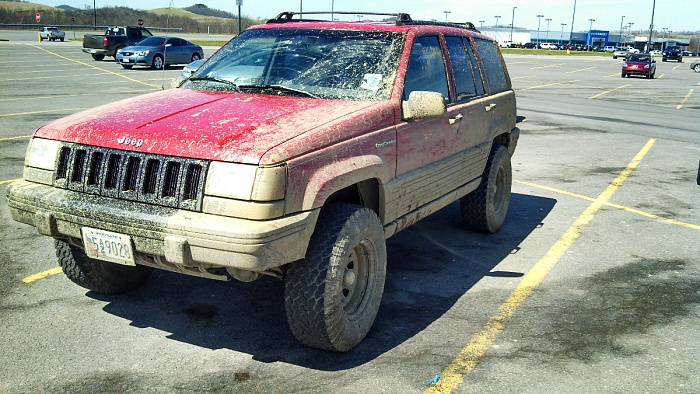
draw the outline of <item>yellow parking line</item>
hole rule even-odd
[[[499,307],[497,315],[493,316],[460,352],[458,356],[443,372],[439,381],[429,387],[424,393],[451,393],[463,380],[465,375],[474,369],[479,360],[492,346],[496,338],[505,327],[506,322],[524,301],[543,280],[581,234],[597,213],[612,196],[637,166],[655,143],[655,139],[650,139],[622,172],[618,176],[592,203],[574,222],[538,263],[525,275],[520,283],[505,302]]]
[[[580,80],[571,80],[573,81],[558,82],[542,85],[535,86],[522,89],[523,90],[529,90],[546,87],[571,83],[577,82]]]
[[[567,63],[562,63],[558,64],[554,64],[545,66],[534,67],[530,69],[534,69],[532,70],[536,69],[549,68],[562,66],[566,64]]]
[[[666,223],[698,230],[700,230],[700,225],[693,224],[674,220],[650,213],[632,208],[608,202],[607,201],[604,205],[639,215],[654,219]],[[529,182],[514,180],[514,182],[548,191],[573,197],[589,201],[595,201],[595,198],[590,197],[558,189]]]
[[[152,87],[156,89],[160,89],[160,87],[135,79],[128,77],[124,75],[97,67],[84,62],[75,60],[55,53],[40,47],[36,45],[31,45],[31,46],[63,59],[79,64],[117,76],[137,83],[146,85]]]
[[[666,74],[661,74],[661,75],[656,78],[659,79],[660,79],[664,77],[665,75]]]
[[[690,91],[689,92],[677,107],[677,109],[681,110],[683,106],[687,101],[694,91],[694,89],[690,89]]]
[[[50,276],[58,274],[62,272],[62,268],[60,267],[56,267],[51,269],[20,279],[22,280],[21,281],[28,284],[47,277]]]
[[[2,185],[12,183],[16,181],[18,181],[23,180],[20,178],[18,179],[14,179],[2,181],[0,181],[0,185]]]
[[[610,77],[619,76],[622,74],[620,73],[613,73],[615,74],[611,74],[604,77]]]
[[[631,86],[631,84],[626,84],[628,85],[625,85],[612,89],[609,90],[593,96],[589,97],[589,99],[592,99],[600,97],[604,95],[612,92],[626,87]]]
[[[79,111],[88,109],[91,107],[86,107],[84,108],[74,108],[62,109],[46,110],[40,111],[24,112],[20,113],[4,114],[0,114],[0,117],[9,117],[14,116],[31,115],[45,113],[53,113],[71,111]]]
[[[82,74],[65,75],[39,76],[30,77],[16,78],[12,78],[0,80],[1,81],[15,81],[32,80],[43,79],[41,80],[48,79],[63,79],[67,77],[79,77],[94,76],[103,75],[107,73],[89,74]]]
[[[0,142],[5,141],[20,139],[24,139],[32,137],[30,136],[32,135],[28,135],[26,136],[20,136],[10,137],[0,138]]]
[[[680,65],[678,65],[671,69],[674,70],[675,70],[682,66],[682,64]]]
[[[587,68],[575,70],[567,72],[567,74],[570,74],[585,71],[591,70],[596,68],[598,68],[594,66],[594,67]]]

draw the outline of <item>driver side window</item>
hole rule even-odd
[[[445,99],[449,98],[448,84],[444,58],[440,44],[437,36],[427,36],[423,37],[418,37],[414,42],[410,57],[409,63],[404,82],[403,100],[408,100],[411,92],[416,91],[429,91],[441,93]]]

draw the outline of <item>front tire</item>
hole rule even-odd
[[[512,169],[508,149],[502,145],[494,145],[488,159],[486,167],[480,184],[477,189],[460,199],[460,211],[463,224],[467,229],[485,233],[494,233],[498,231],[504,222],[508,209],[510,200],[512,180]]]
[[[160,55],[155,55],[152,62],[152,68],[158,70],[162,69],[164,65],[163,57]]]
[[[386,271],[386,249],[383,225],[374,211],[356,205],[335,203],[328,205],[322,209],[305,258],[290,265],[285,281],[285,303],[287,320],[294,335],[299,341],[309,346],[325,350],[342,352],[347,351],[359,344],[369,331],[377,314],[383,293]]]
[[[64,241],[56,240],[55,245],[56,255],[64,273],[71,281],[82,287],[101,294],[120,294],[137,288],[144,284],[151,275],[153,268],[139,265],[132,267],[88,258],[83,250]]]
[[[194,53],[191,58],[191,61],[189,62],[193,62],[201,59],[200,55],[198,54],[200,53]]]
[[[694,72],[696,72],[700,73],[700,63],[696,64],[693,68]]]

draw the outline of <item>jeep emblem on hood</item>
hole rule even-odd
[[[116,141],[120,144],[129,145],[133,146],[138,147],[142,146],[144,141],[141,139],[134,139],[127,137],[121,137]]]

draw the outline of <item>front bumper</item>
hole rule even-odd
[[[116,56],[116,62],[123,65],[142,66],[151,66],[153,60],[152,56],[139,56],[133,55],[129,56],[125,56],[118,53]]]
[[[58,239],[67,239],[76,244],[82,245],[81,228],[86,227],[101,229],[128,235],[132,238],[136,261],[146,264],[164,260],[171,265],[183,267],[230,268],[262,272],[303,258],[320,210],[299,213],[273,220],[257,221],[206,214],[80,193],[25,181],[17,181],[7,187],[7,202],[13,219],[36,227],[40,233]]]

